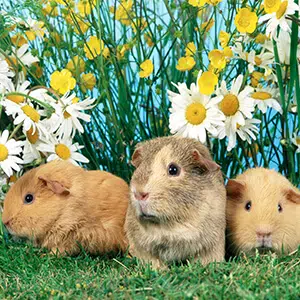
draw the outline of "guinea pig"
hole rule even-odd
[[[226,213],[228,236],[231,250],[235,254],[242,252],[250,252],[255,249],[262,250],[272,250],[279,254],[284,253],[288,253],[297,249],[300,242],[300,193],[285,177],[273,170],[261,168],[249,169],[242,174],[237,176],[235,180],[229,180],[226,187],[227,193],[227,206]]]
[[[223,260],[225,249],[225,229],[226,223],[225,216],[226,194],[225,187],[219,166],[213,161],[207,148],[199,142],[193,139],[173,136],[158,138],[141,143],[137,145],[132,157],[132,163],[136,168],[130,184],[130,199],[125,224],[125,229],[129,242],[129,250],[132,255],[152,264],[154,268],[164,267],[173,262],[183,262],[189,259],[200,259],[204,265],[210,262]]]
[[[2,221],[10,233],[15,236],[31,239],[35,245],[48,249],[53,252],[63,255],[67,254],[72,255],[78,254],[82,248],[92,254],[99,254],[110,251],[125,251],[128,244],[125,236],[124,225],[129,196],[129,188],[126,182],[110,173],[103,171],[87,171],[68,162],[56,160],[26,172],[9,190],[4,201]]]

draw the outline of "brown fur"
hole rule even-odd
[[[227,206],[227,226],[229,234],[228,236],[232,247],[236,253],[243,251],[248,252],[259,246],[256,232],[263,231],[270,232],[271,241],[273,250],[279,253],[292,251],[296,249],[300,243],[300,193],[285,177],[275,171],[261,168],[250,169],[240,175],[234,180],[230,180],[227,186],[227,193],[228,197]],[[251,200],[251,208],[249,212],[245,208],[245,204]],[[282,212],[278,212],[278,203],[282,208]]]
[[[144,260],[149,261],[156,267],[175,261],[183,261],[194,258],[200,258],[203,264],[214,261],[222,261],[224,257],[225,208],[226,200],[225,188],[219,166],[213,162],[210,154],[207,148],[197,141],[190,138],[168,137],[154,139],[137,145],[133,158],[133,163],[137,168],[133,175],[131,182],[131,199],[128,209],[125,226],[132,254]],[[154,217],[147,218],[142,216],[139,201],[133,196],[136,191],[150,193],[147,202],[147,212]],[[176,177],[168,176],[168,167],[170,163],[176,163],[181,169],[180,175]]]
[[[10,189],[4,202],[4,209],[2,217],[3,223],[9,222],[8,227],[9,231],[16,236],[30,238],[38,245],[49,249],[54,252],[58,251],[62,254],[66,253],[73,255],[80,252],[79,244],[87,251],[91,253],[101,253],[109,251],[126,250],[127,244],[124,234],[124,222],[128,203],[129,191],[128,186],[122,179],[103,171],[86,171],[69,163],[61,161],[54,161],[31,170],[22,176]],[[23,198],[29,193],[34,194],[35,200],[30,204],[24,204]]]

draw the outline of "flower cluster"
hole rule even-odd
[[[185,83],[174,84],[180,93],[169,91],[169,98],[172,104],[170,111],[170,127],[171,133],[195,138],[205,143],[209,137],[221,140],[227,137],[227,151],[231,151],[236,146],[237,138],[250,144],[257,139],[257,135],[262,129],[260,125],[263,115],[268,113],[274,116],[283,114],[286,107],[286,114],[289,107],[296,105],[296,101],[290,101],[287,94],[280,94],[281,82],[283,76],[289,81],[291,62],[291,18],[300,7],[293,1],[274,1],[264,0],[263,6],[255,7],[244,6],[238,9],[234,18],[234,27],[228,32],[221,30],[219,34],[219,47],[207,51],[207,59],[209,63],[205,71],[200,70],[195,83],[191,84],[189,89]],[[195,64],[187,62],[188,54],[183,58],[179,58],[177,69],[181,71],[191,70]],[[202,9],[204,5],[218,5],[220,1],[212,4],[207,1],[188,1],[192,6]],[[297,148],[297,154],[300,150],[299,137],[295,131],[291,141]],[[197,51],[194,43],[190,42],[186,50],[191,56]],[[231,66],[242,62],[246,68],[236,70]],[[297,48],[295,62],[300,59],[300,46],[296,44]],[[300,64],[296,66],[300,75]],[[280,64],[285,68],[278,71]]]
[[[2,109],[1,121],[5,123],[6,129],[2,128],[2,132],[0,136],[0,169],[1,177],[11,178],[15,172],[19,172],[24,166],[31,165],[38,165],[45,159],[49,161],[56,159],[66,160],[71,162],[76,165],[80,162],[86,164],[89,160],[78,151],[84,147],[73,141],[76,132],[84,133],[84,130],[81,121],[90,122],[90,116],[82,111],[92,109],[95,100],[88,98],[82,101],[76,98],[76,94],[70,92],[74,87],[76,83],[74,79],[70,81],[71,73],[67,70],[53,73],[50,84],[55,91],[43,86],[39,86],[30,88],[30,82],[25,79],[26,73],[24,66],[29,67],[38,62],[38,58],[33,56],[28,50],[28,44],[24,44],[17,49],[12,49],[11,53],[6,53],[0,57],[0,105]],[[38,26],[36,34],[42,35],[43,31]]]

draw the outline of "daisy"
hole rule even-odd
[[[261,113],[266,113],[268,107],[272,107],[275,110],[282,114],[282,110],[281,106],[276,98],[278,95],[278,89],[270,87],[265,87],[267,88],[258,89],[258,88],[252,93],[250,97],[254,100],[255,105],[263,112]]]
[[[297,147],[296,153],[300,153],[300,136],[295,133],[294,132],[293,137],[291,140],[293,144]]]
[[[12,93],[18,93],[26,95],[29,91],[28,86],[29,88],[30,83],[29,81],[25,81],[22,83],[18,83],[16,87],[13,83],[13,82],[10,81],[7,85],[7,94]],[[25,101],[25,97],[21,95],[7,95],[5,98],[8,100],[13,102],[17,104],[24,103]],[[12,114],[8,111],[7,114],[10,115]]]
[[[41,116],[45,113],[43,111],[35,109],[32,104],[33,103],[28,102],[17,104],[14,102],[10,101],[6,101],[5,106],[6,111],[8,111],[13,117],[14,115],[14,120],[13,124],[16,125],[23,123],[23,128],[26,132],[32,128],[34,134],[36,130],[38,130],[39,134],[46,136],[49,134],[46,128],[41,120]]]
[[[87,110],[93,108],[94,106],[95,99],[88,98],[80,102],[76,102],[76,97],[75,93],[71,94],[67,93],[57,102],[52,104],[55,109],[55,113],[51,119],[52,123],[53,132],[58,129],[57,133],[59,138],[65,137],[74,136],[77,129],[80,133],[84,133],[84,129],[80,122],[81,119],[86,122],[90,122],[90,115],[82,112],[82,110]]]
[[[75,165],[79,165],[78,164],[77,162],[88,163],[89,161],[86,157],[79,153],[77,151],[85,147],[83,146],[82,146],[77,143],[72,144],[72,142],[71,138],[58,139],[53,136],[52,137],[48,142],[42,143],[37,147],[39,151],[50,154],[48,158],[47,157],[47,162],[51,161],[56,159],[69,161]]]
[[[296,11],[299,11],[299,5],[297,4],[292,0],[287,0],[289,1],[282,1],[277,11],[264,15],[259,18],[259,23],[263,22],[268,21],[267,25],[266,26],[266,35],[269,37],[276,39],[276,35],[278,26],[284,31],[288,32],[292,32],[290,27],[289,22],[286,17],[288,15],[294,15]],[[278,1],[273,1],[274,3]]]
[[[199,92],[199,89],[193,82],[189,90],[184,82],[177,85],[174,84],[177,88],[180,94],[169,91],[168,92],[172,106],[170,109],[171,114],[170,117],[170,122],[169,126],[172,134],[180,135],[185,137],[189,137],[197,139],[202,143],[206,143],[206,131],[214,136],[218,136],[218,131],[215,126],[224,126],[223,120],[225,119],[224,116],[217,107],[218,99],[212,100],[210,96],[204,95]]]
[[[252,119],[252,113],[254,110],[254,101],[250,98],[250,94],[253,92],[253,88],[247,85],[242,91],[241,88],[243,81],[243,75],[239,75],[232,83],[231,89],[229,92],[227,89],[225,80],[221,82],[221,86],[216,91],[216,97],[211,100],[218,103],[219,108],[226,117],[226,122],[228,129],[230,126],[232,130],[235,131],[238,124],[241,126],[245,126],[245,118]],[[226,132],[226,135],[229,136],[229,132]]]
[[[38,58],[33,56],[30,52],[27,52],[29,46],[28,44],[24,44],[18,49],[12,47],[12,53],[13,51],[12,58],[13,60],[17,65],[20,60],[24,65],[29,66],[33,64],[34,62],[38,62],[39,60]]]
[[[10,78],[8,77],[13,77],[14,75],[14,73],[9,70],[9,66],[5,59],[4,59],[0,57],[0,81],[1,83],[5,82],[10,81]]]
[[[48,31],[44,28],[44,22],[34,20],[29,17],[26,23],[24,21],[25,26],[31,31],[27,32],[29,31],[26,32],[27,37],[31,40],[34,40],[35,36],[37,36],[41,38],[43,38],[44,34]]]
[[[255,66],[261,68],[265,70],[264,75],[267,76],[272,72],[272,70],[270,66],[271,65],[274,63],[274,54],[271,52],[266,51],[262,51],[260,54],[256,55],[255,50],[253,50],[249,52],[249,55],[247,55],[247,59],[246,59],[249,64],[248,65],[248,69],[251,74],[255,69]]]
[[[23,143],[24,149],[23,154],[23,158],[24,164],[32,163],[35,160],[39,160],[41,159],[41,155],[37,148],[40,144],[41,142],[39,138],[39,134],[37,130],[33,134],[33,129],[31,128],[27,131],[23,130],[24,135],[26,136],[26,140]]]
[[[219,133],[218,138],[221,139],[225,138],[227,135],[228,139],[227,151],[231,151],[236,145],[237,134],[243,141],[247,141],[250,145],[252,142],[252,140],[256,140],[256,135],[258,134],[259,130],[257,126],[261,121],[257,119],[246,119],[245,121],[245,125],[241,126],[238,124],[235,130],[233,130],[229,121],[227,119],[225,122],[225,127],[221,128],[219,128]]]
[[[20,168],[19,164],[23,164],[23,160],[17,156],[20,155],[22,151],[22,142],[11,139],[8,140],[9,135],[9,131],[8,130],[4,130],[1,135],[0,138],[0,166],[4,173],[9,177],[13,175],[13,170],[18,171],[20,171]]]

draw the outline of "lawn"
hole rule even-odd
[[[49,255],[44,250],[36,249],[29,245],[11,244],[7,245],[2,243],[0,247],[0,298],[26,299],[30,298],[49,299],[102,299],[106,298],[121,299],[161,299],[165,298],[172,299],[222,299],[300,299],[300,252],[284,257],[278,257],[272,254],[248,257],[243,256],[227,262],[202,267],[198,262],[180,266],[172,266],[167,270],[157,271],[143,265],[135,259],[127,257],[92,257],[83,254],[77,257],[57,257]]]

